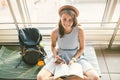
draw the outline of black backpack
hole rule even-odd
[[[47,55],[44,49],[40,44],[39,46],[40,42],[41,40],[42,42],[42,35],[40,34],[38,29],[36,28],[25,28],[23,29],[19,29],[19,34],[18,38],[19,36],[19,40],[21,51],[20,55],[21,54],[22,55],[22,59],[26,64],[31,65],[36,65],[40,59],[41,60],[44,61],[45,56]]]

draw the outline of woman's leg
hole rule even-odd
[[[100,80],[98,73],[96,71],[91,64],[87,61],[83,59],[83,60],[80,61],[80,62],[82,66],[83,72],[85,76],[84,75],[84,80]]]
[[[50,76],[52,76],[51,72],[50,72],[44,68],[42,69],[41,69],[39,73],[37,75],[37,80],[53,80],[53,77]]]
[[[37,75],[37,80],[53,80],[53,76],[52,76],[55,69],[56,64],[54,62],[55,60],[53,56],[52,56],[47,59],[50,61],[46,62],[46,64],[40,71]]]
[[[84,76],[85,74],[84,80],[100,80],[98,73],[93,69],[91,69],[84,73]]]

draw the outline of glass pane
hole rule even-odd
[[[118,2],[114,12],[112,20],[113,22],[117,22],[120,16],[120,4],[120,0],[118,0],[119,2]]]
[[[58,18],[57,11],[57,6],[55,2],[55,0],[28,0],[30,1],[27,0],[27,5],[29,10],[30,16],[32,22],[56,22],[57,18]]]
[[[1,24],[3,22],[13,22],[13,21],[9,8],[7,3],[6,0],[0,0],[0,20]]]
[[[103,16],[104,11],[106,2],[106,0],[98,0],[94,2],[94,0],[92,1],[88,1],[84,0],[86,1],[82,0],[83,1],[77,0],[79,1],[75,0],[74,1],[72,0],[29,0],[29,1],[27,0],[28,10],[29,8],[30,15],[32,22],[57,22],[57,21],[59,18],[57,11],[60,6],[66,4],[70,4],[75,6],[79,9],[80,13],[80,17],[79,15],[78,19],[80,22],[84,22],[89,21],[87,22],[97,21],[101,21]]]
[[[59,19],[58,10],[59,7],[66,4],[70,4],[75,6],[79,9],[80,13],[80,16],[78,18],[78,22],[80,23],[84,26],[85,25],[81,23],[88,22],[102,22],[100,21],[102,21],[102,18],[103,16],[106,3],[106,0],[90,0],[92,1],[86,0],[28,0],[30,1],[26,0],[27,2],[27,4],[31,20],[31,22],[46,23],[57,23]],[[92,26],[86,23],[85,27],[86,26],[95,27],[99,27],[101,26],[100,23],[96,24],[96,23],[95,24],[93,23],[93,25]]]
[[[16,28],[14,22],[11,12],[10,13],[10,8],[8,4],[7,0],[0,0],[0,23],[3,23],[1,24],[0,25],[0,29],[15,29]],[[13,10],[13,12],[18,23],[19,22],[21,21],[20,14],[18,10],[18,7],[16,3],[16,0],[9,0],[12,8]],[[10,24],[9,25],[9,23],[10,23]]]

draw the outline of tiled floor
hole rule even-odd
[[[108,49],[107,46],[103,45],[101,45],[97,46],[99,45],[95,46],[95,49],[98,61],[102,75],[101,80],[120,80],[120,46],[118,47],[112,47],[112,49]]]

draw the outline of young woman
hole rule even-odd
[[[78,63],[83,67],[81,67],[83,71],[84,77],[82,80],[100,80],[98,75],[96,71],[94,69],[87,61],[87,60],[82,54],[84,50],[85,46],[85,41],[84,30],[80,27],[76,26],[78,25],[77,20],[77,16],[78,18],[79,13],[78,9],[73,6],[69,5],[65,5],[61,7],[60,7],[58,11],[60,18],[60,20],[58,24],[58,25],[59,26],[54,29],[53,30],[51,34],[51,49],[53,53],[53,57],[51,59],[41,70],[38,74],[37,76],[37,80],[50,80],[50,76],[54,75],[55,73],[56,64],[55,61],[55,59],[57,63],[58,62],[62,59],[63,60],[61,64],[67,63],[65,64],[70,65],[74,63]],[[56,49],[56,42],[58,45],[58,49]],[[76,80],[75,78],[74,80]],[[81,80],[80,78],[79,80]]]

